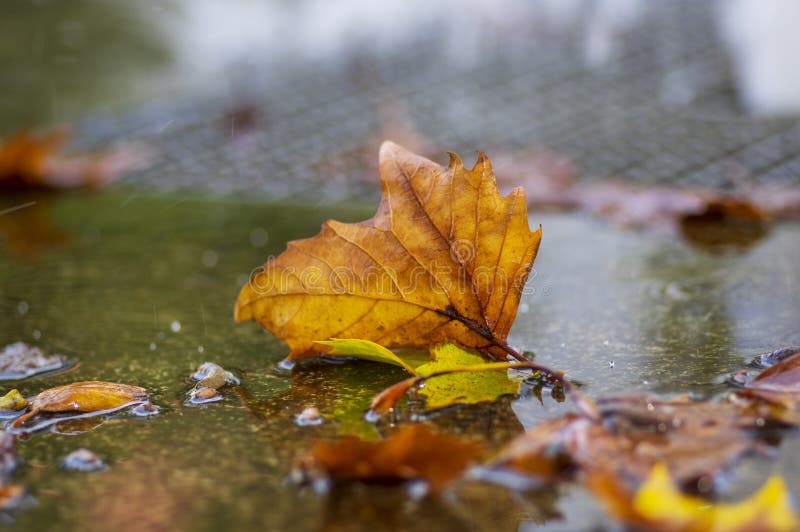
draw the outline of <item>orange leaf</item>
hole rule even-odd
[[[398,483],[414,480],[425,480],[434,491],[441,490],[459,477],[462,471],[472,463],[483,451],[479,444],[466,441],[454,436],[436,433],[425,425],[415,424],[402,427],[386,439],[378,442],[366,442],[351,436],[335,442],[319,442],[311,448],[310,457],[301,464],[307,472],[312,471],[315,475],[342,480],[356,480],[375,483]]]
[[[29,411],[15,420],[11,426],[16,429],[22,427],[26,421],[42,412],[108,412],[139,403],[145,403],[150,399],[146,389],[137,386],[99,381],[84,381],[48,389],[38,394],[29,404]]]
[[[529,230],[524,192],[518,188],[504,198],[499,195],[489,159],[481,153],[474,168],[468,171],[454,153],[447,169],[387,141],[380,149],[381,202],[374,218],[353,225],[328,220],[316,237],[289,243],[287,251],[263,265],[240,292],[235,308],[236,321],[255,320],[290,346],[290,360],[319,354],[323,348],[313,341],[334,338],[361,338],[389,347],[422,347],[450,341],[504,358],[509,349],[504,341],[514,321],[521,294],[540,244],[541,228],[535,232]]]

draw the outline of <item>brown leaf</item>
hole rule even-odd
[[[413,480],[425,480],[434,491],[441,490],[457,479],[460,475],[483,451],[480,445],[449,435],[436,433],[424,424],[405,425],[384,440],[377,442],[367,442],[351,436],[334,442],[319,442],[313,446],[307,458],[301,462],[300,467],[306,476],[328,478],[339,480],[354,480],[371,483],[400,483]]]
[[[684,483],[696,481],[725,467],[744,454],[759,448],[759,444],[741,429],[759,427],[758,414],[727,402],[666,401],[647,396],[619,396],[597,400],[601,421],[570,415],[545,422],[533,428],[510,444],[497,460],[496,466],[553,480],[578,471],[592,471],[600,467],[622,479],[643,480],[657,462],[665,462],[673,477]]]
[[[16,190],[32,188],[66,188],[104,185],[123,172],[140,167],[148,162],[149,153],[141,147],[130,146],[93,154],[67,157],[60,154],[68,140],[70,135],[67,129],[59,129],[38,135],[26,131],[22,131],[0,143],[0,188]]]
[[[760,399],[776,406],[774,410],[770,412],[768,417],[790,424],[800,424],[800,352],[795,347],[773,352],[774,359],[780,359],[777,363],[765,369],[752,380],[746,384],[746,388],[737,392],[741,396]]]
[[[354,224],[326,221],[319,236],[289,243],[288,250],[259,269],[240,293],[234,310],[237,321],[254,320],[290,345],[290,359],[316,355],[321,348],[312,342],[332,338],[361,338],[389,347],[423,347],[449,341],[504,357],[508,350],[505,340],[514,320],[521,293],[539,246],[541,231],[529,231],[524,192],[518,188],[505,198],[499,195],[489,160],[481,153],[475,167],[468,171],[454,153],[447,169],[389,142],[383,144],[379,155],[383,198],[373,219]]]
[[[143,404],[149,402],[149,395],[145,389],[137,386],[98,381],[84,381],[49,389],[40,393],[30,402],[27,413],[16,419],[11,425],[13,429],[23,429],[27,421],[42,412],[56,413],[61,412],[79,412],[86,413],[90,412],[105,413],[137,404]]]

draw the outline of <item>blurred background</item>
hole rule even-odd
[[[442,161],[445,150],[459,151],[468,161],[477,148],[484,150],[501,165],[504,160],[567,168],[582,178],[615,177],[646,183],[672,183],[734,189],[744,182],[792,183],[800,173],[800,36],[793,24],[800,19],[800,4],[792,0],[645,1],[641,0],[498,0],[424,1],[418,0],[260,1],[164,0],[148,2],[13,0],[0,7],[0,137],[24,128],[71,124],[76,129],[75,150],[141,140],[156,148],[149,168],[126,175],[123,181],[155,188],[198,192],[255,193],[271,198],[308,197],[327,202],[374,193],[378,141],[386,137]],[[518,169],[508,164],[512,180]]]

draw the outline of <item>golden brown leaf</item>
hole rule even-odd
[[[11,427],[20,428],[28,420],[41,412],[105,412],[122,408],[129,405],[147,402],[149,398],[147,391],[141,387],[122,384],[98,381],[85,381],[48,389],[38,394],[29,404],[29,411],[15,420]]]
[[[322,348],[313,341],[334,338],[361,338],[389,347],[423,347],[449,341],[504,357],[508,350],[505,341],[514,320],[521,293],[538,249],[542,230],[529,231],[524,192],[519,187],[503,199],[498,191],[489,159],[481,153],[474,168],[468,171],[454,153],[447,169],[387,141],[380,149],[382,198],[375,217],[353,225],[328,220],[317,237],[288,243],[288,250],[259,269],[241,291],[234,310],[237,321],[254,320],[290,345],[290,359],[319,354]]]
[[[398,483],[414,480],[425,480],[434,491],[441,490],[458,478],[463,470],[481,455],[482,449],[479,444],[463,440],[455,436],[436,433],[422,423],[404,426],[384,440],[377,442],[367,442],[351,436],[335,442],[319,442],[311,449],[309,457],[300,464],[305,473],[340,480],[355,480],[374,483]]]

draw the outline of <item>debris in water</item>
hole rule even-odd
[[[13,389],[0,399],[0,410],[7,411],[18,411],[28,406],[28,402],[17,389]]]
[[[314,406],[310,406],[305,408],[302,412],[295,417],[295,423],[299,426],[314,426],[322,424],[323,419],[318,408]]]
[[[197,405],[220,401],[224,397],[217,391],[221,388],[227,385],[239,385],[240,381],[237,377],[217,364],[209,361],[201,364],[191,378],[198,382],[187,392],[189,396],[185,403],[188,405]]]
[[[62,467],[68,470],[84,472],[93,472],[102,470],[107,468],[106,464],[99,456],[89,449],[84,448],[80,448],[66,455],[62,462]]]
[[[40,348],[31,346],[20,341],[6,346],[0,354],[0,380],[11,380],[20,379],[43,373],[48,373],[66,369],[74,363],[62,355],[46,355]]]

